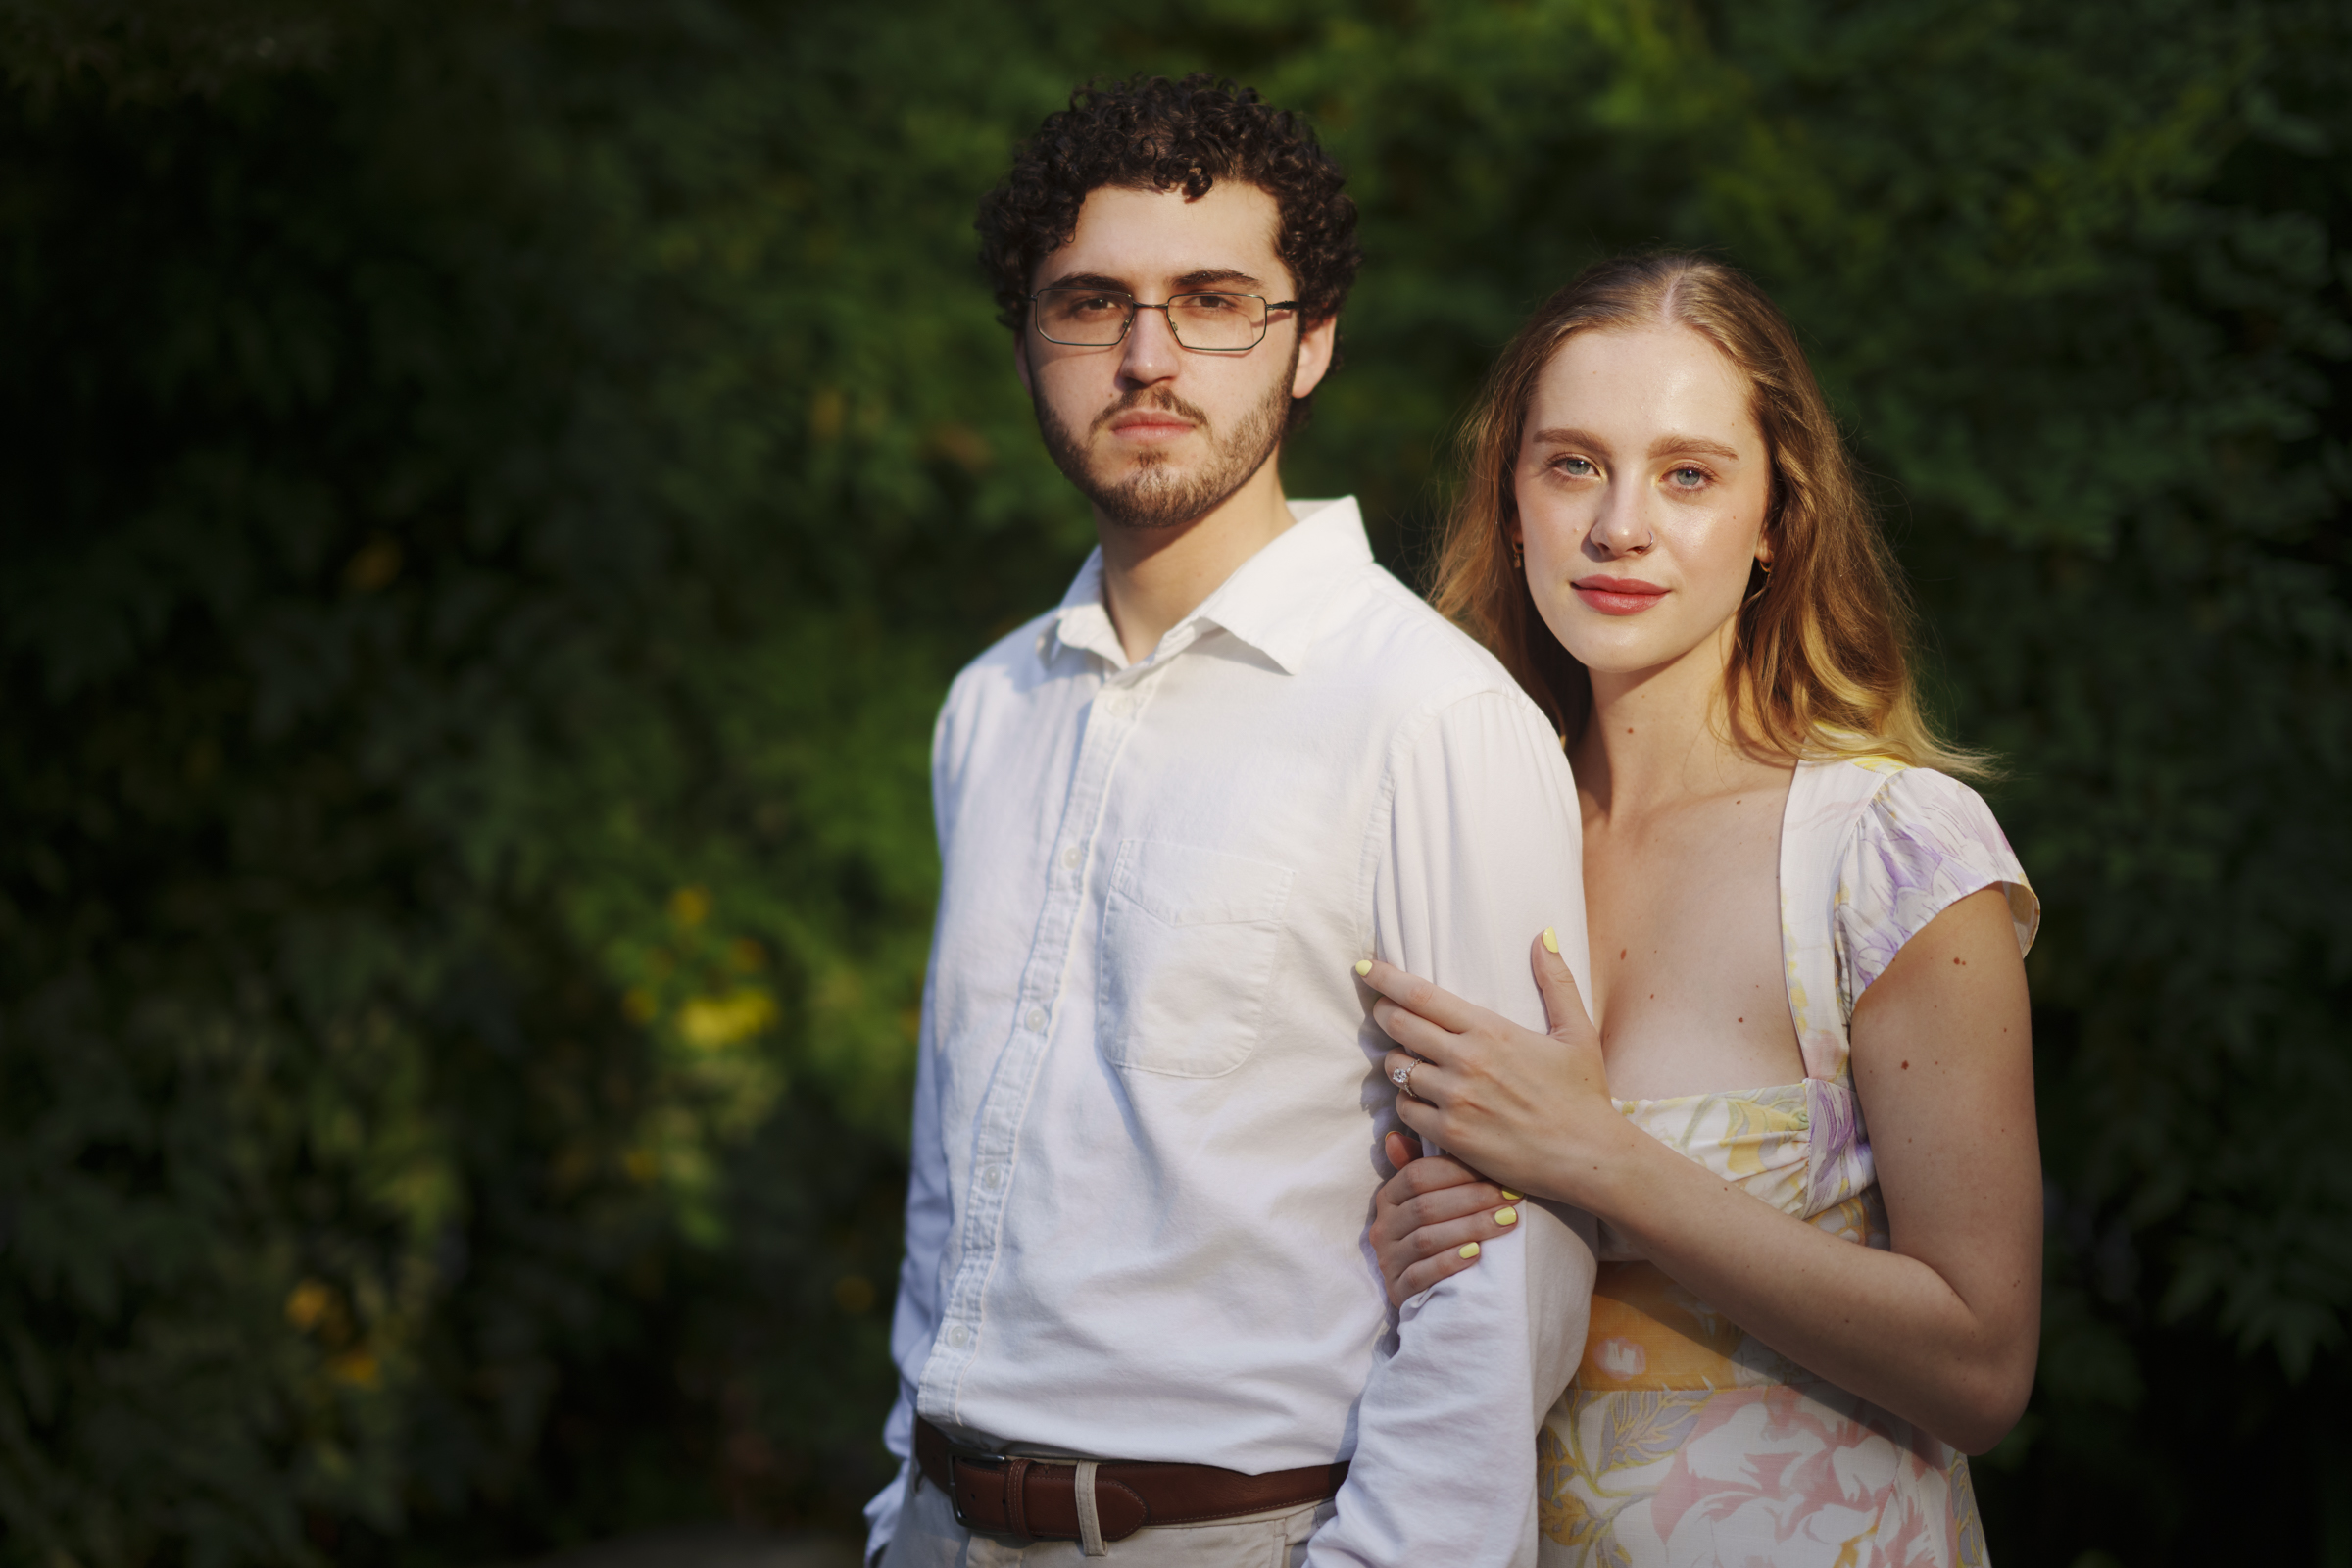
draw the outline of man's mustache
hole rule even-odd
[[[1146,388],[1130,394],[1102,412],[1090,425],[1089,436],[1099,433],[1112,420],[1128,413],[1146,409],[1174,414],[1192,421],[1205,430],[1211,428],[1211,422],[1205,413],[1168,390]]]

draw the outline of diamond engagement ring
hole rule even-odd
[[[1390,1075],[1393,1081],[1405,1093],[1410,1094],[1409,1079],[1412,1073],[1420,1063],[1415,1062],[1394,1070]]]

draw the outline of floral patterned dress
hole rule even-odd
[[[1677,1285],[1604,1226],[1585,1360],[1540,1435],[1541,1561],[1548,1568],[1974,1568],[1987,1561],[1965,1458],[1943,1443],[1784,1359]],[[1787,989],[1807,1077],[1789,1086],[1617,1103],[1637,1125],[1767,1202],[1858,1245],[1887,1246],[1886,1219],[1848,1062],[1847,1026],[1855,1002],[1908,939],[1953,903],[1987,886],[2003,887],[2023,953],[2038,925],[2038,903],[1989,810],[1972,790],[1945,775],[1878,759],[1807,762],[1796,770],[1783,819],[1780,881]]]

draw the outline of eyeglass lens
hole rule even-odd
[[[1233,350],[1253,347],[1264,333],[1267,306],[1261,297],[1228,293],[1204,292],[1172,296],[1165,308],[1171,329],[1180,346],[1205,350]],[[1097,290],[1050,288],[1039,292],[1035,302],[1041,333],[1050,341],[1070,346],[1109,346],[1121,341],[1138,307],[1130,296]]]

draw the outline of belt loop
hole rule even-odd
[[[1006,1517],[1010,1533],[1025,1544],[1034,1540],[1027,1526],[1025,1510],[1025,1484],[1032,1462],[1026,1458],[1011,1458],[1006,1465],[1004,1478]]]
[[[1107,1557],[1109,1553],[1102,1534],[1096,1491],[1096,1479],[1099,1461],[1089,1459],[1077,1461],[1075,1479],[1075,1499],[1082,1553],[1086,1557]]]

